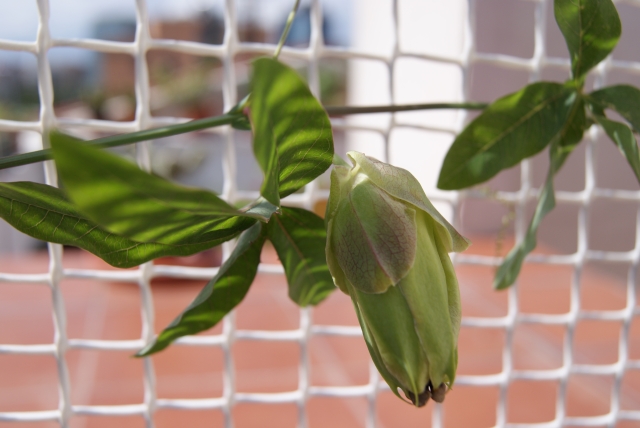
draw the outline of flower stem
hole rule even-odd
[[[222,115],[189,121],[189,122],[125,134],[111,136],[89,141],[88,143],[99,148],[105,148],[131,144],[143,141],[167,137],[218,126],[229,125],[244,115],[236,109]],[[461,109],[480,110],[485,108],[488,104],[470,102],[468,103],[441,103],[406,105],[369,106],[365,107],[333,106],[324,107],[329,115],[342,115],[423,110],[438,109]],[[52,158],[51,149],[46,149],[3,158],[0,158],[0,170],[43,161]]]
[[[338,115],[363,114],[372,113],[395,112],[421,110],[440,109],[457,109],[480,110],[485,108],[489,105],[485,103],[467,102],[469,103],[438,103],[424,104],[402,105],[369,106],[363,107],[339,106],[326,106],[325,108],[328,114],[333,116]]]
[[[146,130],[125,134],[111,136],[93,140],[87,143],[100,148],[105,148],[131,144],[148,140],[167,137],[208,128],[230,124],[242,116],[242,113],[235,113],[195,120],[180,124]],[[52,154],[51,149],[41,150],[3,158],[0,158],[0,169],[9,168],[44,161],[52,158]]]
[[[282,34],[273,56],[274,59],[278,59],[280,53],[289,33],[292,24],[300,4],[300,0],[296,0],[295,4],[294,4],[293,8],[289,14]]]

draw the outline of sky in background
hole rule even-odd
[[[49,0],[51,17],[50,22],[52,36],[56,38],[86,38],[92,36],[92,30],[96,22],[106,19],[135,19],[135,0]],[[7,39],[23,41],[33,41],[36,37],[38,22],[36,0],[0,0],[0,39]],[[186,19],[208,9],[223,12],[224,0],[147,0],[148,10],[151,19],[168,19],[177,20]],[[281,25],[293,3],[293,0],[236,0],[238,19],[250,18],[262,21],[267,29],[274,31]],[[349,39],[349,25],[351,0],[322,0],[325,13],[333,19],[339,31],[338,37],[345,41]],[[54,66],[56,61],[82,61],[86,59],[82,52],[76,49],[60,49],[58,53],[51,55],[51,60]],[[17,61],[31,64],[31,59],[22,59],[26,54],[13,54],[0,51],[0,61]],[[302,5],[310,3],[303,1]]]

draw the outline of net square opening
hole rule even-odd
[[[298,386],[300,348],[297,343],[278,341],[252,341],[242,340],[235,343],[232,351],[235,368],[236,391],[251,393],[266,393],[287,392],[297,390]]]
[[[114,340],[135,340],[141,338],[142,324],[140,290],[136,283],[107,282],[98,280],[65,278],[60,286],[64,297],[67,319],[67,335],[73,339]],[[89,254],[83,251],[82,255]]]
[[[572,346],[573,346],[573,362],[576,364],[593,364],[597,365],[614,364],[619,360],[619,343],[622,324],[617,321],[607,321],[584,319],[578,322],[575,329]]]
[[[536,4],[527,2],[514,2],[507,0],[483,0],[476,6],[475,29],[475,37],[478,51],[482,52],[507,55],[525,58],[533,57],[535,45],[534,33]]]
[[[505,331],[500,328],[486,328],[478,327],[476,328],[463,326],[460,331],[458,342],[458,361],[457,376],[470,375],[486,375],[497,374],[501,372],[503,368],[503,356],[505,341]]]
[[[628,190],[637,191],[639,187],[638,181],[624,156],[619,150],[613,141],[602,131],[595,147],[595,164],[594,168],[596,184],[598,188]],[[617,205],[625,202],[621,201],[612,200]],[[597,199],[594,203],[601,202]]]
[[[76,48],[59,47],[49,50],[48,57],[51,65],[54,93],[54,108],[56,116],[60,118],[79,120],[94,119],[100,119],[112,121],[130,121],[134,119],[136,107],[135,90],[134,58],[130,55],[125,53],[106,53]],[[93,134],[85,130],[87,139],[98,138]]]
[[[576,374],[571,374],[567,382],[566,403],[565,409],[567,416],[574,417],[592,417],[605,415],[610,412],[611,395],[613,388],[614,380],[612,376],[604,376]]]
[[[568,313],[571,308],[571,286],[574,276],[574,267],[557,265],[525,263],[521,272],[518,281],[518,288],[519,294],[518,305],[520,311],[526,313],[549,314],[559,315]]]
[[[43,284],[15,283],[0,283],[0,343],[13,344],[52,344],[54,339],[53,310],[51,291],[47,285]],[[22,258],[29,258],[23,254]]]
[[[196,56],[170,50],[153,49],[147,52],[147,63],[149,71],[150,91],[150,106],[152,115],[159,116],[181,117],[195,119],[223,114],[223,97],[224,73],[220,59],[210,56]]]
[[[55,357],[51,355],[0,354],[0,412],[23,412],[53,410],[58,409],[58,374]]]
[[[558,384],[554,381],[515,381],[509,384],[507,395],[507,420],[511,423],[537,423],[550,422],[555,418],[557,394],[558,394]]]
[[[38,90],[37,63],[36,57],[32,53],[26,52],[0,50],[0,119],[23,121],[35,121],[39,120],[40,98]],[[4,152],[9,148],[3,141],[3,155],[14,154]],[[26,149],[26,147],[15,147],[15,149]]]
[[[492,386],[476,386],[460,385],[454,384],[453,388],[447,395],[444,402],[444,426],[479,428],[483,428],[495,426],[496,422],[496,409],[499,399],[499,388]],[[435,404],[431,402],[426,406],[430,408]],[[415,426],[421,426],[417,424]]]
[[[71,392],[71,402],[75,405],[123,405],[144,403],[144,363],[142,359],[132,358],[133,352],[129,351],[82,349],[71,349],[66,354],[66,359],[68,366],[70,379],[72,387]]]
[[[372,371],[370,357],[364,339],[360,337],[344,337],[328,335],[314,335],[309,343],[311,386],[349,386],[364,385],[369,382],[370,371]]]
[[[152,38],[157,39],[185,41],[219,45],[223,43],[225,31],[224,12],[224,0],[211,0],[204,2],[186,2],[178,0],[172,0],[149,4],[150,19],[149,30]]]
[[[507,315],[508,311],[508,292],[502,291],[496,291],[493,287],[493,280],[495,273],[495,268],[491,266],[485,266],[466,264],[459,264],[455,266],[459,284],[463,316],[468,317],[502,317]],[[474,243],[480,241],[476,237]]]
[[[581,277],[580,292],[580,309],[587,311],[608,311],[621,310],[627,307],[628,285],[628,277],[630,266],[625,263],[612,263],[596,261],[590,261],[585,264]]]
[[[224,355],[221,347],[207,346],[197,346],[199,347],[176,345],[175,344],[152,356],[156,374],[157,384],[157,396],[162,399],[197,399],[221,397],[223,393]]]
[[[136,5],[134,0],[95,0],[91,2],[70,2],[62,0],[50,0],[50,19],[49,23],[51,33],[54,38],[90,38],[121,42],[134,42],[136,26]]]
[[[528,323],[519,323],[515,328],[512,345],[512,363],[515,370],[552,370],[561,368],[563,365],[563,356],[566,328],[562,326]]]
[[[629,201],[620,201],[607,198],[599,198],[593,200],[590,208],[588,222],[588,237],[589,249],[602,251],[617,252],[631,251],[635,248],[636,234],[637,208],[636,204]]]
[[[482,62],[474,62],[469,69],[470,83],[469,99],[478,102],[493,102],[498,98],[519,90],[529,82],[529,74],[526,70],[511,69],[498,65]]]
[[[0,5],[0,39],[5,39],[19,41],[28,41],[32,42],[36,40],[38,28],[38,8],[36,2],[2,2]]]

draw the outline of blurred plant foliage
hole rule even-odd
[[[467,188],[486,181],[505,169],[509,168],[549,147],[550,167],[535,210],[524,239],[510,251],[496,273],[494,287],[501,290],[515,283],[525,257],[536,247],[536,233],[542,220],[555,206],[553,181],[555,176],[571,153],[581,141],[585,131],[595,123],[600,125],[626,158],[640,182],[640,160],[634,132],[640,132],[640,89],[626,85],[606,87],[590,93],[584,91],[585,78],[588,72],[608,56],[617,44],[621,35],[621,23],[616,9],[611,0],[554,0],[555,18],[567,44],[571,59],[571,78],[563,84],[552,82],[536,82],[497,100],[489,106],[457,136],[444,160],[438,181],[438,187],[444,190],[457,190]],[[625,119],[627,124],[607,119],[606,110],[614,111]]]

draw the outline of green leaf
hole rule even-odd
[[[142,171],[134,164],[113,154],[97,149],[68,136],[58,133],[52,133],[51,142],[58,171],[67,194],[85,216],[109,231],[142,242],[153,242],[171,245],[197,244],[222,238],[226,240],[249,227],[258,219],[264,221],[268,218],[254,210],[240,212],[209,191],[179,186],[161,178]]]
[[[490,179],[498,173],[543,150],[563,129],[577,96],[575,90],[557,83],[539,82],[527,86],[519,91],[499,99],[493,103],[458,135],[444,159],[437,186],[444,190],[456,190],[472,186]]]
[[[289,297],[300,306],[315,305],[325,299],[335,288],[325,257],[326,235],[323,219],[311,212],[303,209],[297,208],[282,207],[282,214],[273,216],[267,227],[269,239],[273,244],[284,267],[289,287]]]
[[[254,153],[265,175],[265,180],[261,189],[261,194],[274,205],[279,206],[281,198],[293,193],[323,173],[332,163],[334,151],[332,133],[329,119],[323,107],[311,93],[305,82],[294,70],[271,58],[262,58],[254,61],[251,83],[250,115],[254,131]]]
[[[640,133],[640,89],[629,85],[618,85],[603,88],[588,95],[590,100],[597,104],[602,108],[607,108],[615,111],[631,124],[635,131]]]
[[[640,157],[636,140],[630,128],[626,125],[622,123],[610,120],[603,116],[598,115],[594,115],[596,122],[601,125],[609,137],[616,145],[627,160],[638,180],[640,183]]]
[[[550,160],[551,162],[545,183],[540,195],[534,214],[523,241],[517,246],[512,249],[498,269],[493,285],[495,289],[503,289],[512,285],[515,281],[520,271],[525,257],[537,246],[537,231],[542,220],[555,206],[555,199],[553,183],[554,176],[569,155],[567,151],[563,151],[558,147],[552,147],[550,151]]]
[[[577,96],[568,117],[564,127],[559,136],[558,142],[560,149],[566,152],[571,152],[581,141],[586,130],[590,127],[591,123],[586,114],[586,107],[584,98],[581,96]]]
[[[94,254],[113,266],[123,268],[135,266],[158,257],[169,256],[187,256],[208,249],[234,237],[239,233],[234,233],[209,241],[204,241],[198,244],[176,245],[168,245],[157,243],[141,243],[109,232],[84,217],[67,198],[61,190],[47,185],[30,182],[17,182],[13,183],[0,183],[0,216],[18,230],[37,239],[82,248]]]
[[[578,80],[607,56],[617,44],[621,34],[621,23],[616,9],[611,0],[555,0],[554,5],[555,17],[559,27],[566,41],[571,57],[573,79]]]
[[[214,326],[220,321],[243,300],[251,285],[256,275],[260,259],[261,250],[266,238],[266,229],[262,223],[258,222],[242,234],[233,252],[220,268],[217,275],[208,283],[189,306],[167,327],[159,334],[155,341],[140,351],[137,356],[141,357],[150,355],[164,349],[178,338],[204,331]]]
[[[537,231],[542,220],[555,206],[555,199],[553,183],[554,176],[559,170],[571,152],[581,140],[585,130],[591,125],[585,116],[584,99],[578,97],[571,110],[564,127],[551,144],[550,149],[550,165],[546,180],[539,197],[535,212],[522,242],[511,250],[497,271],[494,281],[494,288],[503,289],[512,285],[517,278],[525,258],[537,246]]]

